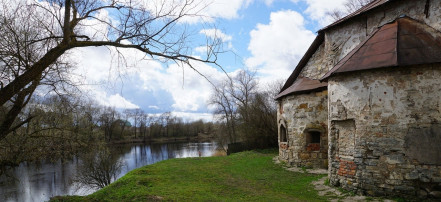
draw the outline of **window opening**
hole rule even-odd
[[[306,132],[306,150],[309,151],[320,151],[320,147],[321,133],[320,131],[311,130]]]
[[[287,136],[285,127],[282,125],[280,127],[280,142],[287,142]]]
[[[316,131],[312,131],[310,132],[309,133],[309,134],[311,138],[310,144],[311,143],[320,143],[320,134],[321,136],[320,132]]]

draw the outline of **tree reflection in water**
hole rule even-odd
[[[96,172],[94,168],[105,167],[100,165],[106,165],[102,160],[108,160],[107,165],[116,163],[120,165],[113,168],[121,168],[119,172],[109,172],[110,169],[102,169],[108,172],[99,171],[108,175],[119,178],[123,176],[128,172],[136,168],[172,158],[199,157],[198,151],[201,151],[201,156],[213,156],[217,144],[210,142],[204,143],[161,143],[153,144],[111,145],[103,154],[98,154],[102,147],[95,146],[91,148],[92,152],[84,151],[84,154],[78,155],[71,159],[60,160],[56,162],[49,162],[43,161],[39,164],[24,162],[9,171],[8,176],[0,176],[0,201],[48,201],[50,197],[60,195],[88,195],[98,190],[100,186],[91,186],[90,181],[84,175],[93,176],[87,173]],[[82,178],[86,183],[80,183]],[[113,181],[116,179],[111,179],[107,181]],[[108,155],[112,156],[106,158]],[[81,177],[78,173],[82,174]]]
[[[118,175],[119,175],[124,164],[117,155],[112,155],[108,147],[104,146],[100,146],[97,150],[86,153],[82,158],[83,162],[79,165],[77,173],[73,178],[73,182],[77,184],[80,187],[86,186],[94,189],[98,188],[102,188],[108,185],[112,182],[117,179]]]

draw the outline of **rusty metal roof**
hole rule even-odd
[[[297,93],[294,88],[290,88],[293,86],[301,72],[311,57],[316,51],[321,44],[323,43],[324,39],[324,30],[328,29],[349,19],[360,15],[375,8],[379,7],[388,2],[392,1],[394,0],[375,0],[370,3],[366,5],[358,10],[322,29],[318,31],[318,35],[317,36],[305,54],[299,62],[293,72],[285,83],[276,99],[278,99],[284,96],[293,93]],[[307,89],[308,91],[315,90],[314,85],[309,85],[310,89]],[[305,93],[306,89],[303,89],[302,92]],[[318,84],[316,87],[321,88]]]
[[[402,17],[377,29],[368,37],[349,53],[333,68],[324,76],[319,80],[326,80],[329,76],[338,73],[365,70],[386,67],[392,67],[436,63],[441,62],[441,33],[433,28],[408,17]]]
[[[328,29],[348,20],[357,16],[359,16],[369,11],[382,6],[387,3],[394,1],[395,0],[375,0],[362,7],[356,11],[340,19],[325,27],[318,31],[320,32]]]
[[[327,88],[327,83],[325,82],[320,82],[319,80],[315,80],[308,78],[304,77],[300,77],[296,79],[296,81],[291,86],[280,93],[276,96],[276,100],[284,96],[291,94],[299,94]]]
[[[353,13],[350,14],[339,20],[318,31],[318,35],[298,64],[282,88],[279,94],[276,98],[276,100],[286,95],[296,93],[300,93],[298,92],[304,93],[315,90],[318,88],[324,88],[320,85],[312,85],[306,84],[310,89],[301,88],[301,91],[297,91],[298,87],[294,89],[294,83],[297,83],[297,79],[303,69],[311,57],[316,51],[321,44],[323,43],[324,39],[324,31],[339,24],[348,20],[355,17],[360,16],[365,13],[374,9],[379,8],[386,4],[396,0],[374,0]],[[326,82],[321,84],[326,85]]]

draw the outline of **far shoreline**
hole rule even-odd
[[[127,144],[148,143],[176,143],[197,142],[211,142],[215,141],[215,139],[214,135],[210,134],[199,133],[197,136],[183,137],[166,137],[146,138],[127,139],[121,140],[116,140],[108,142],[108,144],[113,145]]]

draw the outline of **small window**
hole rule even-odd
[[[317,131],[311,131],[310,133],[309,131],[310,141],[309,143],[320,143],[320,139],[321,133]]]
[[[280,142],[287,142],[287,136],[285,127],[282,125],[280,125]]]
[[[309,151],[320,151],[321,147],[320,140],[321,142],[321,135],[322,133],[318,131],[314,130],[307,130],[305,134],[306,136],[306,150]]]

